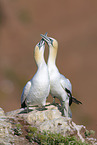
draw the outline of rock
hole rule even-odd
[[[58,109],[58,108],[52,105],[48,105],[45,110],[42,110],[34,108],[29,108],[34,110],[32,111],[27,114],[23,113],[25,111],[22,109],[13,111],[13,112],[11,111],[10,113],[6,113],[7,116],[12,116],[14,115],[20,117],[18,118],[22,118],[27,121],[27,123],[36,125],[41,131],[48,131],[48,130],[52,132],[53,133],[60,133],[65,136],[67,135],[71,135],[72,133],[72,135],[76,134],[84,143],[84,138],[81,136],[79,132],[83,126],[78,126],[73,123],[71,118],[69,118],[61,116],[61,112]]]
[[[8,117],[6,116],[5,115],[5,114],[2,108],[0,108],[0,145],[13,145],[15,143],[17,144],[15,145],[19,144],[20,140],[21,141],[23,142],[24,138],[19,138],[19,137],[12,134],[12,124],[10,122]]]
[[[3,116],[5,116],[4,112],[2,108],[0,108],[0,117]]]
[[[89,138],[87,134],[87,140],[85,134],[86,130],[85,126],[81,125],[77,125],[73,122],[71,118],[69,118],[61,116],[61,112],[59,110],[57,106],[55,106],[47,104],[45,108],[45,109],[40,108],[36,107],[30,107],[30,111],[31,112],[27,113],[27,110],[22,108],[20,109],[19,109],[5,113],[4,112],[2,108],[0,108],[0,144],[4,145],[6,144],[10,145],[11,144],[21,144],[19,143],[26,144],[30,144],[25,138],[25,132],[27,135],[27,132],[26,131],[28,126],[31,125],[32,127],[36,127],[39,131],[43,132],[44,131],[48,131],[48,130],[53,133],[59,133],[65,136],[69,135],[70,136],[75,136],[83,142],[86,140],[90,143],[96,144],[97,142],[97,140],[92,138]],[[22,128],[22,129],[19,127],[21,124]],[[23,135],[22,133],[20,132],[23,132]],[[21,133],[22,134],[22,138],[21,135]],[[17,124],[17,128],[16,126]],[[16,132],[16,136],[15,134]]]
[[[0,144],[4,145],[3,144],[5,145],[7,142],[8,144],[9,145],[8,141],[9,137],[9,129],[11,129],[11,125],[8,121],[7,123],[7,117],[6,117],[2,108],[0,108]]]
[[[60,114],[59,110],[55,109],[57,108],[53,106],[51,107],[52,106],[48,107],[47,106],[47,110],[41,111],[36,110],[29,113],[28,114],[27,118],[27,122],[31,124],[33,121],[36,122],[37,125],[37,121],[38,122],[42,123],[43,122],[52,120],[56,118],[60,118],[61,116],[61,112]]]

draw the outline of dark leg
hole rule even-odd
[[[27,107],[27,113],[29,113],[29,106],[30,102],[28,101],[26,101]]]
[[[54,95],[52,105],[55,105],[56,106],[55,100],[55,96]]]
[[[67,98],[66,101],[61,101],[61,104],[62,116],[69,117],[70,117],[71,119],[72,115],[69,105],[69,100]]]

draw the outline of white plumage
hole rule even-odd
[[[54,99],[53,100],[54,104],[55,102],[55,97],[56,97],[60,100],[62,108],[66,108],[64,109],[63,110],[63,115],[65,115],[67,117],[72,117],[72,114],[69,106],[73,103],[71,102],[73,102],[77,104],[82,104],[82,103],[72,96],[72,86],[70,81],[66,77],[61,74],[60,73],[56,65],[56,59],[58,47],[58,43],[56,39],[50,37],[46,37],[48,36],[46,35],[41,34],[41,36],[47,43],[49,47],[49,52],[48,63],[47,61],[48,68],[50,79],[50,92]]]
[[[27,107],[32,105],[45,106],[46,100],[47,96],[48,97],[50,89],[50,83],[48,71],[48,68],[45,62],[44,57],[45,43],[43,39],[35,46],[34,53],[34,57],[38,68],[36,73],[33,78],[29,81],[28,81],[23,90],[21,98],[21,107],[23,108],[27,106]]]
[[[67,92],[65,90],[66,87],[71,93],[72,91],[72,86],[70,82],[66,77],[61,74],[60,73],[56,65],[56,59],[58,47],[58,43],[57,40],[53,39],[55,38],[48,37],[44,35],[41,34],[41,36],[47,43],[49,47],[49,51],[48,64],[47,62],[48,68],[50,79],[50,92],[53,97],[57,97],[60,101],[62,106],[63,107],[65,108],[63,114],[64,115],[67,117],[71,117],[72,115],[71,110],[70,112],[69,102],[69,98]]]

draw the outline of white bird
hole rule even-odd
[[[60,73],[56,65],[56,59],[58,47],[58,43],[56,39],[49,37],[48,37],[45,35],[41,34],[41,36],[47,43],[49,47],[49,52],[48,63],[47,61],[48,68],[50,79],[50,92],[53,97],[54,98],[56,97],[57,98],[60,100],[62,107],[63,108],[65,108],[63,112],[63,116],[64,115],[67,117],[72,117],[72,114],[69,106],[70,106],[73,100],[74,103],[74,99],[76,104],[77,103],[76,100],[72,95],[72,86],[69,80],[70,79],[68,79],[64,76],[61,74]],[[53,103],[55,100],[55,99],[53,99]],[[77,101],[79,102],[78,99]]]
[[[48,68],[44,59],[45,42],[43,39],[35,46],[34,53],[34,57],[38,68],[36,73],[33,78],[29,81],[28,81],[23,90],[21,98],[21,108],[25,108],[27,105],[27,112],[29,108],[28,107],[33,105],[44,106],[45,106],[46,100],[47,96],[48,97],[50,90],[50,81],[48,72]]]

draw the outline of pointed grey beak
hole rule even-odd
[[[42,38],[39,43],[37,45],[40,49],[44,44],[45,46],[45,42]]]
[[[49,38],[48,36],[47,38],[47,33],[44,34],[46,35],[40,34],[40,36],[49,44],[51,44],[51,42]]]

